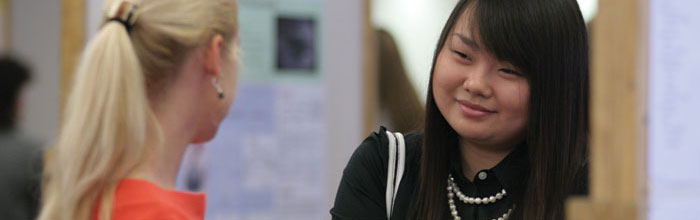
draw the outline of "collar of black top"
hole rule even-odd
[[[498,181],[509,194],[519,197],[524,190],[527,179],[529,169],[529,165],[527,153],[527,144],[523,142],[523,143],[519,145],[501,161],[489,171],[495,176]],[[470,182],[462,173],[461,153],[459,152],[459,148],[455,146],[451,155],[450,162],[451,166],[450,171],[458,183],[460,182],[465,183]],[[475,176],[474,178],[479,178]]]

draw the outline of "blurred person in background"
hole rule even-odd
[[[0,58],[0,219],[7,220],[17,220],[32,219],[36,217],[39,202],[42,159],[42,150],[39,142],[20,133],[17,127],[22,110],[23,92],[31,77],[30,70],[24,65],[13,58],[7,56]]]
[[[424,107],[417,95],[416,91],[407,74],[397,45],[391,34],[383,29],[380,29],[375,32],[377,37],[378,57],[379,93],[380,122],[390,130],[400,132],[407,132],[422,129],[424,120]]]
[[[175,191],[175,181],[184,152],[189,144],[206,142],[214,137],[220,123],[226,116],[235,96],[239,48],[237,4],[235,0],[132,0],[128,1],[106,1],[103,13],[103,23],[96,35],[87,45],[82,55],[63,116],[60,132],[54,147],[50,148],[46,163],[45,182],[39,220],[116,220],[149,219],[187,220],[205,219],[205,194]]]

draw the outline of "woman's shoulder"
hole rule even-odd
[[[126,206],[116,207],[114,208],[111,220],[176,220],[205,219],[203,218],[195,218],[172,207],[167,206],[163,203],[153,203],[151,204],[142,204],[138,206],[133,207]]]
[[[182,192],[173,190],[169,190],[161,188],[154,184],[147,181],[134,179],[123,179],[119,184],[115,193],[115,201],[113,207],[113,219],[117,220],[122,219],[173,219],[177,220],[182,219],[203,219],[204,213],[205,198],[203,194]]]
[[[388,160],[388,147],[389,141],[387,132],[391,132],[382,126],[379,130],[370,134],[357,148],[350,159],[350,163],[376,164],[374,165],[386,164]],[[406,153],[406,157],[407,161],[411,161],[420,157],[420,154],[422,143],[423,132],[419,130],[411,132],[402,135],[404,138]]]
[[[405,137],[406,145],[406,149],[407,155],[412,155],[418,157],[420,156],[421,149],[423,144],[423,130],[415,130],[404,135]]]
[[[336,196],[334,206],[330,211],[334,219],[377,219],[386,218],[386,207],[385,203],[388,159],[388,136],[386,128],[381,127],[378,131],[371,133],[355,150],[343,172]],[[406,147],[406,158],[405,177],[414,177],[418,171],[417,166],[413,166],[419,162],[420,147],[422,144],[422,131],[406,133],[404,136]],[[408,182],[416,178],[403,178],[402,182]]]

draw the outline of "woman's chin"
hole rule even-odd
[[[489,140],[491,140],[493,135],[487,132],[484,132],[484,129],[468,128],[463,128],[455,131],[460,135],[460,139],[471,142],[478,143],[482,143],[489,142]]]
[[[216,136],[218,129],[219,128],[215,128],[208,131],[199,133],[191,142],[193,144],[197,144],[204,143],[210,141]]]

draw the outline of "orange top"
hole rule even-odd
[[[111,220],[203,220],[205,212],[205,194],[201,193],[193,193],[170,190],[163,189],[155,184],[144,180],[132,179],[123,179],[119,183],[115,192],[115,198]],[[99,204],[92,219],[97,220],[99,215]]]

